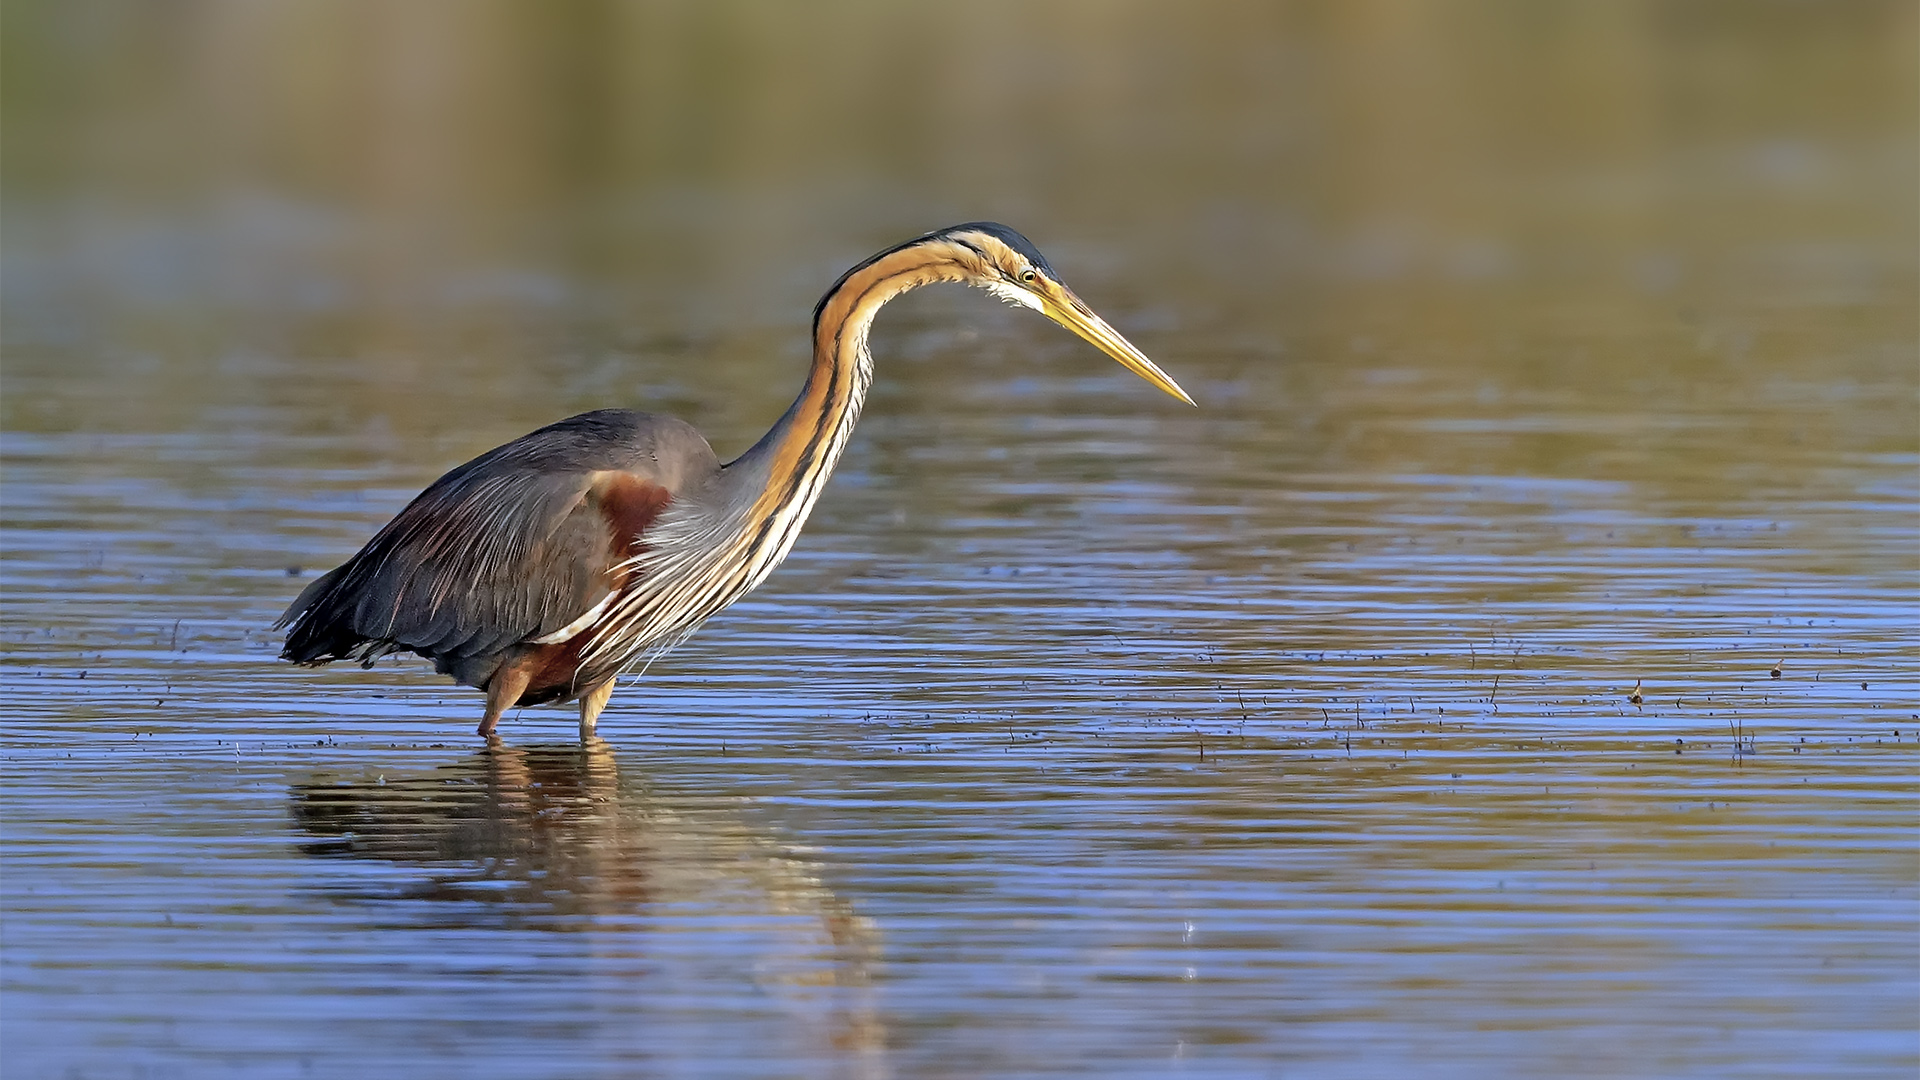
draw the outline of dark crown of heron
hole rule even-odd
[[[1052,279],[1056,275],[1045,258],[1027,238],[1007,226],[994,222],[971,222],[930,232],[876,253],[844,272],[822,296],[813,313],[813,328],[817,336],[823,313],[832,299],[848,282],[882,261],[909,250],[919,249],[927,251],[931,259],[940,259],[951,254],[950,244],[972,253],[979,265],[967,268],[974,273],[952,279],[984,284],[975,276],[983,276],[989,268],[996,269],[1009,281],[1017,281],[1020,274],[1029,268]]]

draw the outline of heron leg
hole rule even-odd
[[[492,737],[498,720],[505,710],[519,700],[531,680],[532,671],[527,667],[510,662],[502,665],[488,681],[486,706],[483,718],[476,730],[481,737]]]
[[[579,700],[580,716],[580,737],[583,742],[594,736],[598,717],[610,698],[616,684],[616,680],[609,678],[592,687],[582,694]]]

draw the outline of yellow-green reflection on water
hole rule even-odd
[[[6,679],[1,1056],[22,1074],[606,1076],[1887,1075],[1920,1065],[1914,1018],[1917,492],[1915,14],[1903,4],[515,5],[505,4],[11,4],[0,35]],[[918,293],[881,317],[869,414],[793,559],[769,584],[613,701],[598,748],[565,749],[566,710],[526,710],[496,753],[467,744],[478,702],[410,665],[319,673],[279,666],[267,625],[291,595],[449,465],[564,414],[617,404],[679,413],[730,456],[754,441],[798,389],[809,306],[846,264],[908,234],[982,217],[1028,232],[1076,290],[1195,394],[1198,411],[1165,402],[1056,327],[968,294]]]

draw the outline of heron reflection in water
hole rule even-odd
[[[347,562],[308,585],[275,626],[290,629],[282,657],[308,665],[353,658],[368,666],[388,653],[412,652],[432,660],[438,671],[487,694],[479,734],[490,737],[506,708],[578,699],[581,738],[590,738],[620,673],[677,645],[709,618],[759,585],[787,555],[849,439],[873,375],[867,332],[885,302],[922,285],[957,281],[1040,311],[1168,394],[1193,404],[1174,381],[1067,289],[1031,242],[1002,224],[970,223],[935,231],[881,252],[850,269],[823,296],[813,314],[813,363],[798,398],[762,439],[733,462],[722,464],[699,432],[675,418],[617,409],[588,412],[540,429],[459,466],[433,483]]]
[[[563,914],[630,909],[650,899],[645,849],[634,845],[643,836],[618,821],[619,772],[611,746],[597,738],[581,745],[518,747],[492,746],[422,776],[381,776],[374,781],[314,781],[291,789],[294,825],[313,838],[302,849],[315,857],[348,857],[433,868],[436,872],[427,883],[405,894],[411,899],[494,899],[504,903],[540,903]]]
[[[612,746],[597,737],[582,744],[516,747],[494,744],[422,773],[346,779],[318,777],[289,789],[290,817],[304,853],[316,859],[364,861],[417,870],[397,884],[393,875],[328,884],[324,894],[339,904],[367,904],[382,926],[410,911],[429,927],[476,931],[448,947],[495,951],[499,929],[528,929],[585,935],[599,974],[614,974],[633,991],[616,999],[596,998],[590,1013],[608,1019],[610,1038],[671,1028],[657,1013],[719,994],[744,994],[757,1036],[798,1051],[854,1055],[854,1075],[865,1075],[885,1049],[884,1026],[871,983],[881,950],[879,930],[824,881],[819,867],[732,809],[683,807],[623,778]],[[600,984],[587,980],[580,992],[601,995]]]

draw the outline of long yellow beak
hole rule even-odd
[[[1047,287],[1033,290],[1041,302],[1041,309],[1047,316],[1091,343],[1126,368],[1168,394],[1190,405],[1196,404],[1177,383],[1063,285],[1047,281]]]

